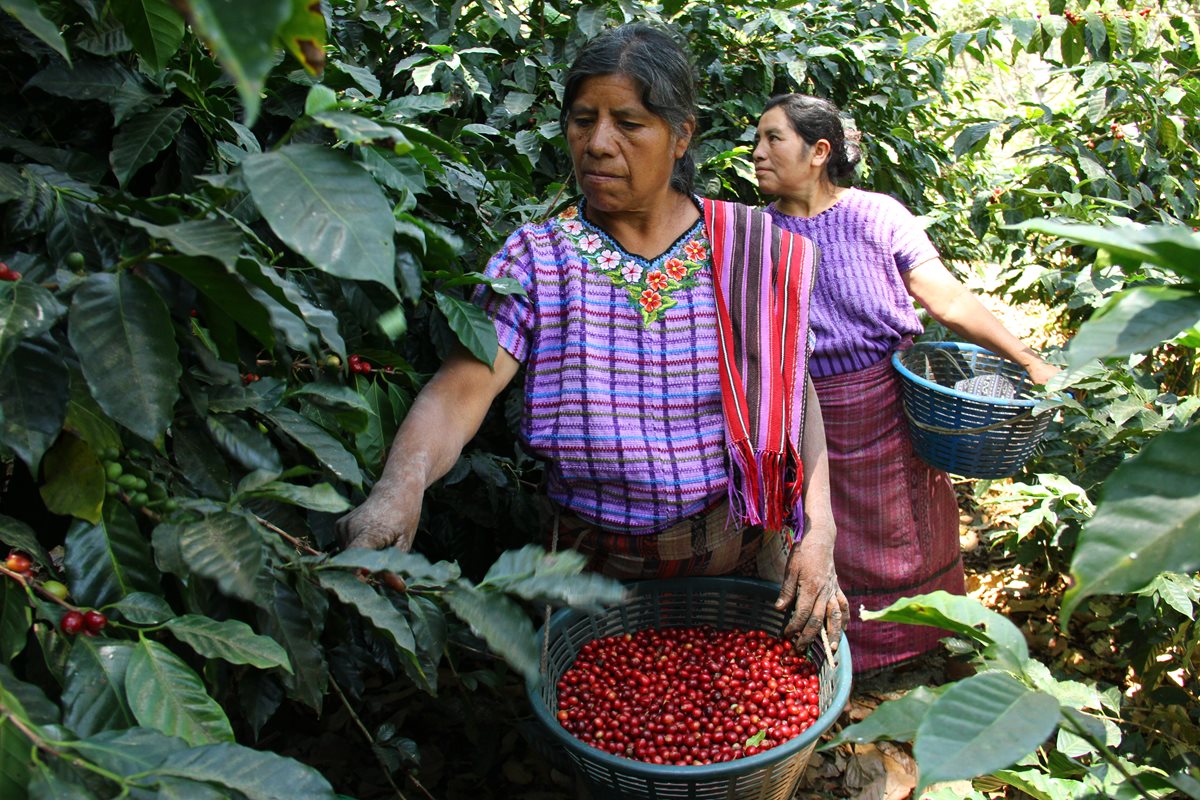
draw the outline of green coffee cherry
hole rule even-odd
[[[124,471],[122,465],[118,462],[110,461],[105,464],[106,476],[108,480],[114,481],[120,478]]]

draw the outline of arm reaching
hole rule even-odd
[[[938,258],[925,262],[902,274],[904,282],[911,296],[921,303],[936,320],[966,340],[1002,355],[1026,369],[1034,383],[1043,385],[1061,369],[1043,361],[1035,351],[1015,336],[964,286],[954,277]]]
[[[797,648],[803,650],[816,638],[824,625],[831,648],[836,649],[849,614],[848,603],[838,584],[834,561],[835,524],[832,513],[829,478],[829,468],[823,422],[818,399],[810,377],[807,382],[805,422],[801,453],[804,470],[802,487],[805,528],[802,538],[793,547],[788,559],[776,608],[782,610],[792,607],[793,612],[784,632],[785,638],[795,638]]]
[[[336,530],[342,542],[350,547],[380,548],[392,546],[410,550],[419,521],[424,491],[450,470],[466,444],[477,432],[492,402],[517,373],[519,363],[501,347],[491,368],[459,347],[447,360],[419,393],[395,436],[382,474],[364,503],[336,521]]]

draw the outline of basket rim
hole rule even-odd
[[[769,750],[732,761],[708,765],[658,765],[617,756],[589,745],[563,729],[537,694],[541,684],[541,675],[526,678],[526,693],[536,717],[566,745],[581,755],[614,771],[650,782],[708,781],[734,778],[754,772],[758,768],[786,760],[811,745],[832,726],[848,702],[852,680],[852,666],[848,642],[844,630],[838,646],[835,682],[838,688],[828,708],[804,731],[797,736]],[[726,576],[656,579],[627,582],[634,594],[647,594],[660,589],[678,589],[682,583],[695,590],[744,587],[759,590],[766,588],[778,593],[779,584],[759,579]],[[549,621],[538,629],[538,638],[545,636],[547,626],[564,625],[569,617],[585,617],[591,614],[576,609],[562,608],[555,612]],[[686,777],[680,775],[680,770],[686,770]]]
[[[898,350],[892,353],[891,361],[894,368],[898,371],[902,378],[916,385],[947,397],[1009,407],[1027,409],[1035,408],[1041,402],[1036,399],[1013,399],[999,398],[965,392],[941,385],[923,378],[910,370],[902,363],[901,354],[906,351]],[[1004,358],[989,350],[975,344],[954,342],[921,342],[913,345],[913,348],[924,347],[936,349],[955,350],[962,352],[976,352]]]

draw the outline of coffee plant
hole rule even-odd
[[[1164,690],[1162,653],[1195,655],[1195,464],[1195,267],[1196,17],[1176,8],[1046,9],[1039,20],[989,15],[967,30],[943,31],[926,0],[703,4],[337,0],[222,3],[206,0],[0,0],[0,85],[7,100],[0,132],[0,557],[0,797],[322,798],[435,792],[444,797],[506,796],[493,780],[521,723],[521,679],[539,675],[535,622],[547,605],[595,606],[620,601],[620,586],[583,572],[576,555],[541,550],[540,466],[514,441],[520,386],[504,396],[450,474],[429,491],[415,553],[339,551],[332,522],[368,492],[413,397],[452,346],[488,359],[497,345],[490,323],[466,300],[486,259],[517,224],[543,216],[573,196],[559,121],[562,74],[582,43],[610,24],[643,19],[670,25],[691,46],[701,83],[700,192],[758,203],[748,158],[756,117],[770,94],[797,89],[834,99],[863,134],[862,186],[895,194],[921,215],[948,260],[1000,262],[1005,290],[1054,302],[1073,341],[1052,443],[1013,487],[1028,503],[1019,532],[1075,577],[1063,614],[1119,623],[1142,684]],[[863,724],[900,739],[968,704],[1005,745],[964,763],[1037,797],[1072,797],[1044,781],[1191,793],[1186,742],[1198,720],[1147,699],[1141,709],[1152,730],[1173,731],[1166,745],[1120,732],[1121,693],[1048,673],[1000,621],[956,605],[935,618],[981,651],[981,674],[948,690],[913,693],[900,728],[887,706]],[[1063,108],[1030,106],[997,119],[959,114],[979,92],[954,69],[1014,54],[1047,60],[1073,88]],[[933,740],[917,736],[923,786],[954,776]],[[1012,227],[1048,215],[1091,224],[1115,215],[1161,228]],[[926,600],[888,612],[927,622],[948,600]],[[996,142],[1020,144],[1015,161],[990,157]],[[986,697],[1010,698],[1030,714],[1005,712]],[[1061,723],[1056,749],[1028,756]]]

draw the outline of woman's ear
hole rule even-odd
[[[696,123],[694,118],[690,118],[681,125],[682,134],[678,136],[675,149],[674,156],[676,160],[680,158],[686,153],[695,130]]]
[[[830,159],[832,148],[830,142],[826,139],[821,138],[810,147],[811,165],[820,167],[825,166]]]

